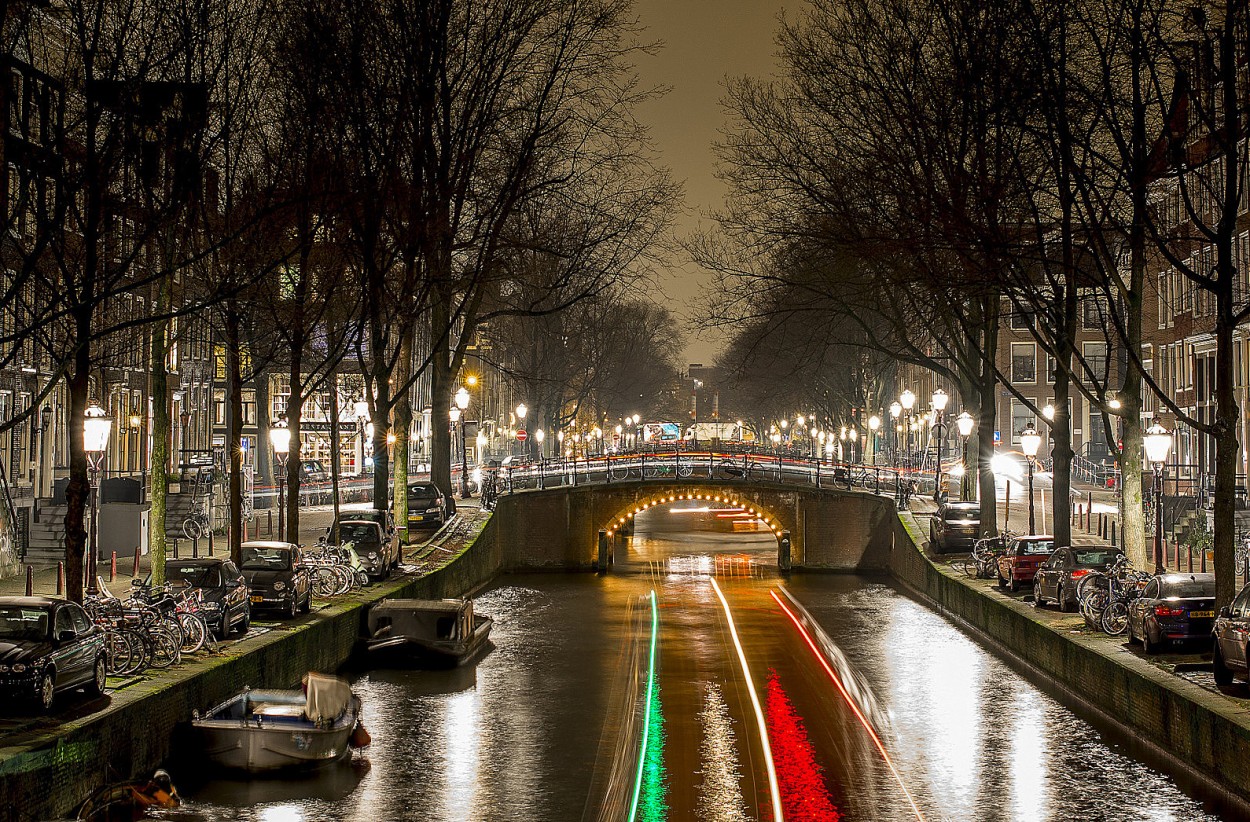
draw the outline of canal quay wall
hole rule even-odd
[[[188,725],[192,712],[220,703],[245,687],[293,687],[307,671],[337,671],[349,662],[365,629],[368,607],[386,597],[442,598],[466,595],[487,583],[504,567],[504,542],[498,519],[478,520],[460,544],[430,545],[418,552],[421,575],[394,579],[340,599],[293,624],[277,627],[234,643],[218,655],[189,657],[182,665],[108,694],[110,704],[102,709],[72,706],[62,709],[53,720],[34,719],[29,726],[0,738],[0,820],[11,822],[65,818],[97,788],[105,784],[147,775],[165,763],[184,760],[195,744]]]
[[[1123,731],[1163,766],[1200,784],[1246,813],[1250,813],[1250,717],[1245,700],[1233,700],[1173,675],[1101,638],[1040,622],[1033,607],[978,587],[959,571],[934,562],[921,551],[926,541],[913,516],[907,512],[896,518],[889,566],[891,575],[916,596],[981,639],[1012,663],[1023,666],[1032,676],[1057,688],[1070,704],[1078,705]]]

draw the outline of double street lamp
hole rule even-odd
[[[1143,442],[1147,457],[1154,467],[1155,528],[1154,543],[1155,574],[1164,574],[1163,551],[1163,476],[1165,464],[1172,445],[1172,433],[1157,422],[1144,431]]]
[[[964,472],[961,478],[961,498],[967,501],[969,483],[967,465],[968,464],[967,443],[973,429],[975,422],[974,418],[965,410],[956,417],[956,424],[961,440],[961,458]]]
[[[285,497],[286,469],[289,452],[291,434],[284,414],[270,427],[269,436],[279,468],[278,477],[279,501],[278,534],[279,540],[285,540]]]
[[[1031,422],[1019,435],[1022,450],[1028,462],[1029,529],[1030,534],[1036,534],[1033,480],[1034,462],[1041,443],[1041,437]]]
[[[107,415],[106,411],[97,404],[93,403],[85,411],[83,424],[84,442],[84,449],[88,463],[91,516],[91,525],[88,550],[88,570],[87,591],[93,594],[98,592],[97,580],[98,560],[98,498],[99,476],[111,431],[112,421]]]

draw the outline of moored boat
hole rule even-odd
[[[421,600],[417,599],[386,599],[374,606],[369,613],[366,646],[370,652],[402,654],[415,662],[444,667],[461,665],[474,658],[488,646],[490,632],[493,622],[489,616],[475,614],[472,599]]]
[[[245,690],[203,714],[195,713],[192,724],[201,736],[205,756],[220,767],[252,773],[316,767],[345,757],[351,752],[354,731],[357,739],[364,735],[360,721],[361,703],[346,682],[335,677],[312,673],[306,677],[304,690]]]

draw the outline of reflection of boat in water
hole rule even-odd
[[[180,800],[168,773],[158,769],[151,779],[106,786],[99,789],[77,808],[74,819],[83,822],[132,822],[146,817],[148,809],[169,809],[179,807]]]
[[[344,758],[350,751],[353,734],[359,726],[361,704],[346,682],[335,677],[312,673],[306,677],[306,691],[245,690],[201,716],[196,711],[191,724],[200,734],[205,754],[215,765],[255,773],[282,769],[314,767]]]
[[[474,613],[472,599],[423,600],[413,599],[386,599],[374,606],[369,612],[367,649],[374,653],[398,653],[418,662],[439,666],[458,666],[473,658],[487,646],[492,623],[492,618]]]
[[[200,805],[204,804],[234,808],[249,808],[254,806],[308,803],[313,800],[331,803],[341,802],[354,793],[371,768],[369,760],[363,757],[355,757],[326,765],[312,772],[284,774],[282,778],[252,779],[220,773],[206,774],[207,780],[202,783],[187,785],[185,812],[179,814],[178,819],[201,819],[195,813]],[[223,818],[220,809],[213,818]]]

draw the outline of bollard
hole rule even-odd
[[[1086,508],[1087,512],[1092,512],[1092,491],[1087,493],[1087,501]],[[1087,524],[1087,531],[1089,530]]]
[[[199,547],[198,549],[199,538],[195,537],[192,541],[192,559],[199,559]]]
[[[1117,542],[1117,533],[1116,522],[1114,520],[1111,522],[1110,539],[1111,547],[1115,547]]]
[[[778,539],[778,569],[784,573],[790,572],[792,567],[791,548],[791,532],[788,530],[782,530]]]
[[[1188,572],[1191,573],[1193,572],[1193,557],[1192,550],[1187,550],[1188,560]],[[1179,553],[1180,544],[1178,540],[1177,545],[1177,549]],[[1179,561],[1178,566],[1179,568]]]
[[[273,536],[273,513],[270,509],[267,513],[267,527],[266,532],[268,536]]]
[[[26,576],[25,595],[29,597],[33,596],[34,576],[34,570],[32,565],[26,565]]]
[[[1200,549],[1200,573],[1206,573],[1206,553],[1205,549]]]
[[[213,558],[214,554],[214,533],[211,529],[208,533],[208,556]]]
[[[139,577],[140,559],[140,547],[136,546],[134,553],[133,562],[132,577]]]
[[[109,577],[110,582],[114,582],[116,580],[117,568],[117,553],[115,550],[111,552],[110,579]]]
[[[173,542],[173,555],[174,559],[179,559],[179,548],[180,546],[179,541],[176,537]]]
[[[57,578],[56,593],[58,596],[62,596],[64,592],[65,580],[65,575],[64,562],[58,562],[57,571]]]
[[[248,536],[249,526],[249,521],[245,519],[242,523],[242,541],[245,542],[249,540],[249,534]]]

